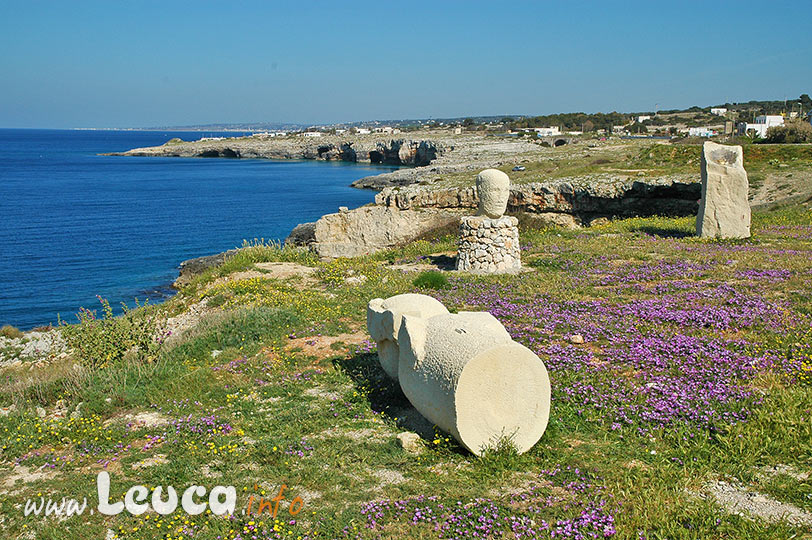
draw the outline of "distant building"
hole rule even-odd
[[[637,118],[637,122],[639,123],[643,123],[644,121],[649,120],[653,117],[649,115],[639,115]]]
[[[339,135],[345,134],[347,131],[346,129],[338,128],[335,131],[336,134]]]
[[[707,127],[691,127],[688,131],[688,135],[692,137],[712,137],[718,134],[717,132]]]
[[[727,108],[711,108],[710,110],[711,114],[719,116],[725,116],[728,112]]]
[[[371,132],[369,129],[365,128],[357,128],[357,134],[370,134]]]
[[[784,126],[784,117],[780,115],[763,115],[756,117],[754,123],[739,123],[738,128],[738,135],[755,134],[762,138],[766,137],[769,127]]]
[[[306,132],[302,133],[302,136],[307,137],[322,137],[324,133],[315,131],[309,131],[311,132]]]
[[[461,134],[462,132],[462,128],[460,127],[456,127],[454,130],[454,134]]]
[[[539,137],[556,136],[561,134],[560,127],[558,126],[535,128],[534,129]]]
[[[622,133],[626,132],[627,128],[627,126],[621,126],[612,126],[612,133]]]

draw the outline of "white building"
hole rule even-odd
[[[357,128],[357,134],[370,134],[371,132],[369,129],[365,128]]]
[[[726,108],[711,108],[710,110],[711,114],[719,116],[725,116],[727,112],[728,112]]]
[[[539,137],[556,136],[561,134],[560,127],[558,126],[551,126],[553,127],[533,128],[537,133]]]
[[[306,132],[302,133],[303,138],[304,137],[322,137],[324,133],[320,132],[312,131],[310,132]]]
[[[637,118],[637,122],[640,123],[641,123],[652,118],[652,116],[648,115],[639,115]]]
[[[756,117],[754,123],[740,123],[738,126],[738,134],[742,135],[751,133],[757,135],[762,138],[766,137],[767,131],[770,127],[783,126],[784,124],[784,117],[780,115],[764,115]]]
[[[711,137],[717,135],[717,132],[707,127],[691,127],[688,131],[688,135],[692,137]]]
[[[338,135],[342,135],[346,133],[348,131],[345,129],[341,128],[337,128],[334,132]]]

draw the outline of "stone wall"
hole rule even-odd
[[[466,216],[461,219],[458,249],[457,270],[474,273],[505,273],[518,272],[521,268],[521,260],[518,227],[518,220],[512,216],[504,216],[494,219],[483,216]]]

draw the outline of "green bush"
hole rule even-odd
[[[16,327],[9,325],[5,325],[0,328],[0,336],[13,339],[23,337],[24,334],[18,329]]]
[[[770,143],[785,143],[789,144],[802,143],[808,143],[812,142],[812,124],[798,119],[791,119],[783,126],[770,127],[767,131],[767,135],[763,142]]]
[[[151,361],[155,359],[161,344],[166,336],[162,332],[156,317],[151,314],[131,311],[123,304],[124,313],[119,317],[115,317],[108,301],[99,297],[102,307],[102,317],[97,317],[96,312],[85,308],[81,309],[77,315],[78,324],[66,324],[60,321],[63,328],[63,335],[67,343],[76,353],[81,364],[92,369],[101,368],[120,361],[129,356],[142,361]]]
[[[422,273],[412,281],[416,287],[427,289],[432,289],[437,290],[449,288],[450,285],[447,276],[441,272],[437,271],[427,271]]]

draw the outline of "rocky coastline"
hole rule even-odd
[[[476,133],[456,134],[433,130],[423,136],[343,135],[268,137],[244,137],[188,142],[173,140],[161,146],[134,149],[109,155],[181,157],[221,157],[247,159],[297,159],[404,165],[400,169],[354,181],[352,187],[378,190],[374,205],[327,214],[315,222],[299,224],[286,239],[286,244],[310,249],[323,259],[360,256],[404,244],[441,229],[452,228],[479,203],[476,188],[460,178],[472,178],[481,170],[556,159],[563,150],[543,147],[537,140],[514,139]],[[531,215],[534,221],[569,228],[585,226],[604,218],[661,215],[689,215],[697,213],[700,185],[694,175],[647,177],[606,173],[513,184],[507,208],[511,213]],[[180,287],[195,275],[225,259],[225,253],[182,262],[175,286]],[[597,141],[569,143],[569,152],[578,160],[600,150]]]
[[[173,139],[161,146],[138,148],[126,151],[102,154],[111,156],[229,158],[342,161],[352,162],[412,166],[418,167],[428,165],[448,148],[443,142],[427,139],[387,138],[362,136],[325,136],[317,138],[297,137],[243,137],[193,141],[189,142]]]

